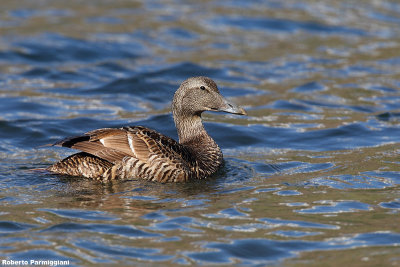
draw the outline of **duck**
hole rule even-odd
[[[245,110],[239,106],[229,101],[221,95],[216,83],[208,77],[201,76],[189,78],[181,83],[173,97],[172,104],[172,113],[179,140],[177,141],[152,129],[142,126],[127,126],[120,128],[103,128],[90,131],[82,135],[64,138],[50,146],[72,148],[81,151],[59,161],[46,169],[52,173],[71,176],[76,176],[103,181],[134,179],[140,179],[162,183],[173,182],[186,182],[198,179],[205,179],[216,173],[223,163],[223,155],[221,149],[204,128],[202,120],[202,112],[211,111],[223,112],[240,115],[247,115]]]

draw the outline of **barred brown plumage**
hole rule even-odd
[[[194,179],[203,179],[215,173],[223,162],[223,156],[219,147],[204,129],[201,119],[201,112],[206,111],[222,111],[242,115],[246,114],[243,109],[229,102],[222,97],[214,81],[206,77],[192,77],[183,82],[174,95],[172,106],[173,115],[179,138],[179,142],[148,128],[140,126],[128,126],[120,128],[106,128],[90,131],[81,136],[66,138],[54,144],[54,146],[68,147],[82,151],[66,158],[49,167],[48,170],[55,173],[75,176],[79,176],[106,181],[117,179],[125,179],[136,178],[161,182],[184,182]]]

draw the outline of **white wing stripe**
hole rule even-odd
[[[130,135],[128,135],[128,140],[130,148],[133,154],[136,156],[135,150],[133,144],[132,136]]]

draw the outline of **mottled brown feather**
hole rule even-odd
[[[65,175],[78,176],[82,176],[93,179],[101,179],[102,174],[113,166],[113,164],[105,160],[90,154],[83,152],[79,152],[81,153],[74,154],[54,164],[46,169],[52,172]]]

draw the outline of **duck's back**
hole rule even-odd
[[[84,151],[81,153],[75,154],[49,167],[48,170],[57,173],[78,176],[83,176],[88,178],[106,180],[118,179],[139,178],[153,181],[166,182],[183,182],[195,177],[195,169],[196,161],[194,156],[188,148],[180,144],[173,139],[145,127],[137,126],[125,127],[117,129],[109,128],[100,129],[89,132],[84,135],[65,139],[53,144],[56,146],[68,147]]]

